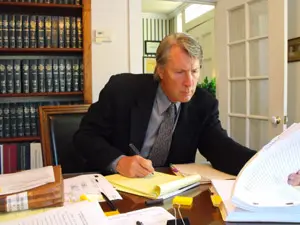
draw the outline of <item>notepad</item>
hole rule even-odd
[[[201,178],[199,174],[184,177],[180,177],[159,172],[155,172],[153,176],[146,177],[142,178],[131,178],[125,177],[119,174],[117,174],[106,176],[106,178],[117,190],[137,195],[153,199],[162,198],[168,196],[172,193],[184,188],[200,182]]]

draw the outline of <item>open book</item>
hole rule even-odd
[[[198,175],[193,175],[185,177],[181,177],[158,172],[154,172],[154,175],[149,176],[142,178],[131,178],[125,177],[119,174],[109,175],[105,177],[117,190],[137,195],[153,199],[162,198],[166,198],[173,195],[175,193],[179,193],[184,189],[193,187],[200,184],[201,176],[197,174]]]

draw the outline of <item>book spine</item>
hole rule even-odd
[[[7,93],[6,82],[6,62],[4,60],[0,60],[0,93],[3,94]]]
[[[53,48],[58,48],[59,44],[58,43],[59,31],[59,27],[58,25],[59,21],[57,16],[53,16],[52,19],[52,29],[51,40],[52,44],[51,42]]]
[[[39,92],[44,92],[46,91],[45,84],[45,60],[43,59],[38,59],[38,76],[39,88]]]
[[[30,136],[32,135],[31,128],[30,112],[30,107],[29,103],[25,103],[23,104],[24,114],[24,130],[25,136]]]
[[[9,26],[8,23],[8,16],[9,15],[6,14],[2,15],[2,19],[3,23],[2,24],[3,40],[3,46],[4,48],[8,48],[9,46],[9,42],[8,27]]]
[[[66,70],[65,66],[66,68],[65,64],[65,60],[60,58],[59,61],[59,78],[60,92],[65,92],[66,90],[66,73],[65,68]]]
[[[45,17],[43,16],[38,16],[38,47],[40,48],[44,48],[45,46]]]
[[[14,93],[14,75],[13,64],[13,60],[7,60],[6,69],[7,74],[6,72],[7,88],[7,92],[10,93]]]
[[[54,92],[59,92],[59,70],[58,63],[58,59],[53,59],[53,78]]]
[[[8,106],[10,107],[9,111],[10,115],[10,137],[16,137],[17,135],[17,129],[16,112],[16,104],[14,103],[12,103]]]
[[[64,17],[59,17],[58,25],[59,27],[59,48],[64,48],[65,46],[65,28]]]
[[[22,18],[22,28],[23,38],[23,42],[22,44],[23,48],[29,48],[30,44],[30,29],[29,16],[27,15],[23,15]]]
[[[46,16],[45,19],[45,47],[47,48],[51,48],[51,28],[52,24],[51,20],[51,16]]]
[[[10,137],[10,118],[9,105],[8,103],[4,103],[3,108],[3,117],[4,137]]]
[[[49,92],[53,92],[53,81],[52,66],[52,59],[47,59],[45,60],[46,62],[46,66],[45,64],[46,72],[46,91]]]
[[[20,15],[16,15],[15,18],[15,27],[16,43],[16,48],[22,48],[23,44],[22,41],[23,43],[22,38],[23,40],[22,35],[22,16]]]
[[[24,112],[22,103],[17,103],[16,107],[17,121],[17,134],[19,137],[23,137],[25,135],[24,132]]]
[[[37,73],[37,60],[30,60],[30,74],[29,78],[30,76],[29,82],[30,80],[30,91],[31,93],[35,93],[38,92],[38,88]]]
[[[30,16],[30,23],[29,27],[30,31],[30,48],[37,48],[37,40],[36,42],[37,36],[37,17],[35,15],[31,15],[33,16]]]
[[[21,60],[14,60],[14,77],[15,75],[14,79],[15,87],[14,86],[15,92],[16,93],[20,93],[22,92],[21,81],[21,68],[20,70],[21,64]]]
[[[9,15],[8,18],[8,26],[9,42],[9,46],[10,48],[14,48],[16,47],[15,32],[15,15]]]
[[[29,93],[30,90],[29,85],[29,60],[25,59],[27,60],[22,60],[22,83],[23,93]]]

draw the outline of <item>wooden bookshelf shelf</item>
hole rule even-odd
[[[3,53],[10,53],[8,54],[14,53],[12,54],[21,53],[42,53],[82,53],[84,49],[80,48],[0,48],[0,54]]]
[[[26,137],[22,137],[6,138],[0,138],[0,143],[5,143],[20,142],[25,142],[36,141],[40,141],[40,137],[36,136],[30,136]]]
[[[4,6],[9,7],[9,6],[14,7],[18,6],[19,7],[29,7],[46,8],[56,8],[73,9],[81,9],[82,5],[63,4],[43,3],[36,3],[18,2],[0,2],[0,7]]]
[[[30,93],[12,93],[0,94],[0,97],[24,97],[41,96],[66,96],[83,95],[83,92],[81,91],[77,91],[79,92],[48,92]]]

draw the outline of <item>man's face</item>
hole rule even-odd
[[[183,50],[177,46],[173,46],[170,51],[168,61],[165,66],[158,68],[158,73],[161,79],[161,85],[164,92],[166,94],[170,101],[175,102],[187,102],[191,99],[195,92],[197,84],[200,74],[200,64],[199,59],[192,58]]]

